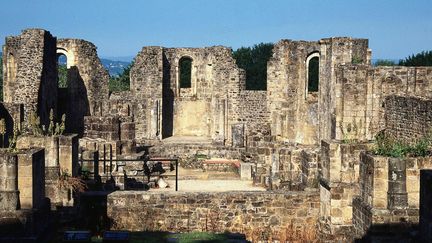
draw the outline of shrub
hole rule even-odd
[[[373,149],[374,154],[384,156],[400,158],[401,157],[406,157],[408,156],[413,157],[426,156],[430,154],[430,146],[432,143],[432,135],[428,134],[413,143],[409,143],[392,138],[381,131],[375,137],[375,146],[374,151]]]

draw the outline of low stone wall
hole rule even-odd
[[[320,204],[318,190],[299,192],[235,192],[203,193],[131,191],[117,191],[108,195],[107,204],[108,217],[112,220],[112,229],[117,230],[146,231],[167,231],[176,232],[205,231],[224,232],[224,231],[245,233],[249,239],[252,232],[271,232],[276,238],[282,230],[286,233],[286,228],[290,226],[297,230],[314,229],[318,216]]]
[[[95,138],[100,138],[104,139],[108,141],[113,141],[121,139],[119,135],[120,133],[120,122],[118,117],[114,116],[85,116],[84,119],[84,137]]]
[[[360,169],[360,188],[359,197],[355,198],[353,202],[353,223],[357,235],[362,236],[374,226],[382,225],[401,224],[419,224],[419,218],[420,176],[420,170],[432,168],[432,157],[398,158],[392,158],[368,154],[363,152],[360,156],[361,160]],[[381,227],[384,232],[388,233],[389,229]]]

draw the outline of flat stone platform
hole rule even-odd
[[[179,183],[178,187],[179,191],[188,192],[216,192],[239,191],[266,191],[266,189],[262,187],[253,185],[252,181],[232,180],[179,180],[178,183]],[[153,188],[149,190],[153,192],[158,192],[175,191],[175,180],[167,180],[170,187],[168,188],[158,188],[155,189]]]

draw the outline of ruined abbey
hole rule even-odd
[[[336,37],[312,41],[281,40],[275,44],[272,56],[267,64],[267,90],[246,90],[246,73],[236,65],[230,48],[219,46],[200,48],[169,48],[154,46],[143,47],[136,56],[130,72],[130,91],[110,92],[108,88],[109,75],[100,62],[95,44],[79,39],[60,39],[43,29],[25,29],[20,35],[7,37],[3,49],[3,84],[4,102],[0,104],[0,118],[4,120],[3,145],[0,156],[0,228],[14,228],[20,236],[44,236],[43,225],[58,207],[80,207],[79,193],[64,192],[56,183],[65,170],[73,177],[80,176],[85,160],[93,175],[103,184],[112,181],[119,187],[106,195],[106,216],[111,230],[184,232],[209,230],[206,224],[208,215],[213,215],[215,232],[241,232],[248,240],[257,241],[253,233],[260,230],[277,243],[284,241],[279,234],[289,225],[300,231],[309,226],[321,242],[381,239],[396,237],[431,237],[432,210],[422,206],[421,201],[432,202],[431,178],[432,160],[431,156],[387,157],[373,153],[377,134],[383,134],[412,143],[428,135],[432,126],[432,67],[375,67],[371,65],[371,54],[367,39]],[[165,158],[178,159],[180,168],[203,169],[210,160],[214,170],[236,169],[240,181],[245,180],[267,189],[263,191],[245,191],[207,192],[205,187],[200,192],[144,190],[128,190],[127,178],[144,179],[138,163],[125,163],[121,159]],[[67,56],[67,88],[58,88],[58,55]],[[309,63],[314,58],[319,60],[318,89],[309,90]],[[186,83],[180,82],[181,62],[187,59],[191,64],[190,80]],[[64,133],[48,130],[64,122]],[[426,181],[424,195],[420,185],[420,176]],[[0,240],[17,237],[11,233]]]

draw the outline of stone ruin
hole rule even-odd
[[[102,182],[112,179],[125,188],[124,175],[131,177],[137,174],[136,167],[117,162],[106,171],[105,159],[143,158],[143,156],[177,157],[190,168],[203,168],[203,162],[198,157],[227,159],[240,162],[241,175],[272,190],[266,192],[186,193],[167,193],[119,191],[107,195],[107,213],[113,222],[112,229],[181,231],[204,230],[200,222],[207,219],[209,212],[218,216],[217,231],[243,232],[250,238],[254,229],[269,229],[276,238],[288,223],[298,228],[312,224],[321,241],[372,239],[376,237],[400,237],[401,228],[417,231],[420,215],[420,170],[432,168],[432,157],[398,159],[374,155],[366,152],[372,148],[375,136],[380,132],[411,141],[426,135],[432,126],[432,67],[375,67],[371,65],[371,51],[368,47],[368,40],[345,37],[327,38],[316,41],[281,40],[275,44],[272,56],[267,64],[267,91],[246,90],[246,72],[237,67],[230,48],[219,46],[200,48],[168,48],[153,46],[145,47],[137,54],[130,72],[130,91],[108,92],[109,75],[100,62],[94,44],[78,39],[58,39],[43,29],[26,29],[20,35],[8,37],[3,47],[4,101],[0,106],[0,117],[5,120],[5,148],[17,129],[23,134],[17,138],[15,151],[3,149],[1,153],[0,214],[3,225],[21,225],[28,236],[44,230],[37,228],[54,206],[75,206],[75,199],[55,186],[60,172],[67,170],[73,177],[79,174],[79,159],[104,161],[95,166]],[[66,135],[34,136],[31,132],[33,114],[37,115],[42,126],[49,127],[51,109],[57,122],[64,113]],[[308,90],[309,63],[314,57],[319,59],[319,90]],[[65,55],[67,59],[67,88],[58,88],[58,55]],[[191,60],[191,79],[186,83],[180,83],[181,61]],[[155,217],[144,225],[143,218]]]

